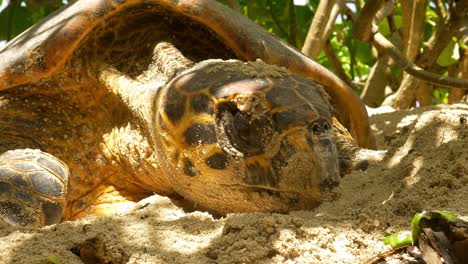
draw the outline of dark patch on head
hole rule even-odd
[[[288,110],[275,113],[273,116],[273,120],[275,121],[277,131],[281,131],[287,128],[291,125],[299,125],[304,124],[315,116],[318,115],[307,105],[301,105],[303,106],[298,106]]]
[[[192,177],[197,175],[197,172],[192,162],[188,159],[184,159],[184,165],[183,170],[185,175]]]
[[[268,91],[266,95],[266,99],[271,103],[273,107],[284,106],[289,106],[300,103],[302,99],[297,96],[292,89],[290,89],[279,87],[275,87]]]
[[[208,96],[203,94],[201,94],[194,96],[194,97],[191,101],[191,107],[194,112],[199,113],[205,113],[212,114],[213,112],[213,101]]]
[[[37,192],[50,196],[58,197],[62,197],[64,194],[64,188],[62,184],[52,175],[43,171],[37,171],[39,172],[34,172],[29,174],[29,177],[32,184],[32,189]]]
[[[225,84],[232,81],[240,80],[242,77],[237,74],[234,77],[232,74],[220,69],[210,70],[215,65],[208,65],[199,70],[196,70],[180,76],[175,82],[175,86],[180,88],[185,91],[190,92],[195,92],[209,88],[210,93],[216,96],[218,92],[223,86]]]
[[[201,71],[193,71],[195,72],[191,72],[184,74],[180,75],[174,82],[174,87],[188,92],[194,92],[205,89],[211,83],[207,83],[207,79],[203,78],[200,78],[199,74],[200,75],[205,75],[207,74]]]
[[[228,161],[226,153],[216,153],[214,154],[208,158],[207,158],[205,162],[210,168],[217,169],[222,170],[220,169],[225,169],[227,165],[227,161]]]
[[[252,164],[248,164],[247,167],[247,174],[245,178],[243,180],[244,182],[250,185],[261,185],[276,186],[278,182],[277,176],[273,172],[270,167],[263,167],[256,163]]]
[[[311,103],[319,114],[328,118],[331,118],[332,114],[334,110],[333,107],[326,97],[324,98],[322,93],[317,89],[321,89],[321,86],[311,80],[301,77],[296,77],[297,80],[298,78],[299,84],[296,89],[298,93]]]
[[[195,123],[190,126],[184,133],[185,142],[189,145],[204,144],[210,144],[216,142],[216,135],[214,126],[210,124],[205,124]]]
[[[43,200],[42,203],[42,209],[44,213],[45,219],[44,217],[45,223],[43,224],[47,225],[56,224],[54,223],[59,223],[62,217],[63,204],[59,203],[53,202],[47,200]]]
[[[182,94],[181,94],[174,89],[169,89],[165,99],[164,110],[168,118],[172,123],[176,123],[177,122],[181,119],[184,114],[185,110],[185,106],[186,96]]]

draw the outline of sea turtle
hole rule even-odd
[[[0,218],[12,225],[43,226],[92,214],[101,215],[116,212],[153,193],[184,199],[199,208],[218,213],[262,211],[277,212],[314,208],[320,201],[321,189],[339,182],[339,171],[346,168],[357,145],[353,143],[352,135],[361,147],[374,148],[364,106],[352,90],[330,72],[268,33],[240,14],[213,0],[80,0],[67,5],[8,43],[0,52]]]

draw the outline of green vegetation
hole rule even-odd
[[[422,230],[423,226],[429,221],[434,220],[440,220],[444,221],[448,223],[453,222],[457,220],[457,216],[451,212],[441,211],[429,211],[416,214],[413,218],[411,222],[411,234],[408,235],[403,233],[396,233],[386,236],[383,240],[384,244],[391,246],[392,248],[396,248],[417,243],[419,237],[423,231]]]

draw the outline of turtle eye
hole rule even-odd
[[[310,131],[314,134],[317,135],[321,135],[328,131],[331,127],[327,120],[322,119],[318,119],[318,120],[312,123],[308,126]]]

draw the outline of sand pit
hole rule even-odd
[[[365,172],[355,172],[343,178],[340,185],[319,208],[313,211],[293,212],[287,215],[258,213],[229,215],[223,218],[216,218],[205,212],[185,212],[166,197],[153,196],[138,203],[136,207],[124,215],[107,217],[93,217],[38,229],[14,228],[4,225],[0,226],[0,263],[47,263],[48,259],[58,260],[62,263],[83,263],[82,259],[92,260],[95,251],[112,263],[363,263],[389,248],[380,241],[386,233],[404,230],[408,230],[410,220],[415,213],[425,210],[448,210],[464,217],[468,216],[468,105],[453,105],[377,114],[371,117],[372,127],[377,136],[380,148],[388,150],[385,159],[377,163],[372,163]],[[392,256],[390,263],[404,262],[404,255]]]

